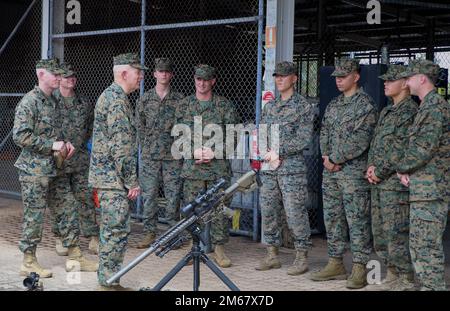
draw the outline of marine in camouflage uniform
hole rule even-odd
[[[93,133],[93,142],[89,174],[89,183],[91,187],[97,188],[101,211],[99,259],[98,281],[102,287],[108,286],[106,282],[113,275],[120,270],[126,250],[130,228],[130,208],[128,196],[132,191],[139,189],[137,175],[137,153],[136,130],[134,114],[128,98],[128,94],[139,88],[139,84],[130,85],[122,79],[121,72],[115,72],[115,80],[100,96],[95,107]],[[143,79],[142,70],[148,69],[140,64],[139,58],[137,54],[128,53],[114,57],[114,69],[123,68],[127,71],[127,76],[131,75],[135,68],[139,70],[138,82]],[[113,286],[120,286],[117,281]]]
[[[176,113],[177,119],[177,124],[184,124],[190,127],[191,133],[203,135],[194,131],[194,117],[201,117],[203,130],[206,126],[215,124],[221,127],[224,136],[226,132],[225,124],[237,124],[237,117],[234,108],[233,103],[221,96],[215,94],[210,90],[212,97],[208,100],[199,100],[195,94],[187,97],[181,101]],[[210,162],[195,164],[196,160],[193,155],[193,147],[191,153],[184,158],[181,174],[183,181],[183,194],[184,204],[192,201],[199,193],[212,185],[220,178],[225,178],[227,182],[226,187],[230,185],[232,173],[229,160],[227,160],[223,154],[221,158],[217,154]],[[219,265],[223,267],[227,267],[231,265],[231,261],[225,257],[223,245],[229,241],[229,219],[221,212],[213,213],[210,233],[211,241],[215,248],[215,258]],[[198,65],[195,70],[196,85],[198,80],[203,83],[212,83],[212,88],[216,78],[216,69],[208,65]],[[223,204],[229,206],[231,199]],[[223,151],[227,150],[223,147]]]
[[[309,147],[312,139],[313,125],[315,113],[315,107],[295,91],[294,86],[297,80],[297,66],[290,62],[282,62],[277,64],[274,74],[278,87],[280,79],[282,84],[279,88],[281,95],[274,101],[270,101],[264,106],[261,123],[267,126],[270,131],[273,125],[279,125],[279,150],[274,150],[277,157],[281,160],[281,164],[275,169],[263,170],[261,175],[262,187],[260,191],[260,198],[263,232],[265,241],[268,245],[268,256],[261,261],[256,270],[265,270],[282,267],[277,257],[278,249],[282,243],[281,233],[283,208],[286,215],[288,226],[294,236],[294,245],[297,252],[293,266],[288,269],[288,275],[298,275],[306,272],[308,268],[306,260],[307,254],[312,245],[310,233],[309,217],[306,205],[307,201],[307,185],[306,166],[302,151]]]
[[[410,63],[404,76],[409,78],[407,83],[413,95],[417,95],[421,100],[418,112],[409,133],[409,143],[402,159],[396,166],[397,172],[401,174],[409,174],[410,208],[410,249],[412,262],[422,290],[445,290],[444,266],[443,235],[446,226],[449,200],[447,193],[450,186],[449,180],[450,176],[445,173],[450,165],[450,104],[437,93],[434,86],[439,74],[439,66],[427,60],[415,60]]]
[[[388,273],[384,281],[386,285],[385,289],[395,288],[398,282],[412,285],[414,278],[413,269],[409,252],[409,189],[400,183],[395,170],[397,163],[402,159],[404,150],[407,145],[409,129],[417,112],[418,106],[409,94],[409,90],[405,84],[406,92],[399,89],[401,93],[395,94],[398,98],[392,98],[399,101],[382,109],[370,147],[368,159],[369,170],[373,169],[376,180],[371,188],[371,214],[374,248],[377,254],[388,268]],[[401,65],[390,65],[386,74],[379,77],[389,83],[404,83],[407,81],[400,75],[405,72],[406,67]]]
[[[60,182],[68,182],[72,193],[75,200],[64,204],[76,205],[82,232],[85,237],[92,237],[90,244],[90,249],[97,253],[99,228],[96,219],[95,207],[92,198],[92,189],[88,185],[89,163],[89,157],[87,147],[87,142],[92,135],[92,131],[94,112],[94,106],[83,96],[73,89],[73,96],[63,96],[60,90],[56,90],[53,95],[57,100],[57,109],[59,116],[59,127],[62,137],[66,141],[70,141],[76,149],[74,156],[64,162],[60,170],[59,178],[64,180]],[[59,200],[65,200],[66,195],[61,195],[56,201],[52,201],[50,206],[56,218],[52,225],[52,231],[59,237],[59,226],[65,226],[60,221],[60,213],[63,209],[61,207],[64,201],[60,202]],[[76,74],[71,65],[66,63],[61,66],[64,71],[63,78],[70,78],[75,76]]]
[[[154,74],[157,79],[156,87],[145,93],[138,102],[136,108],[136,117],[138,121],[138,136],[141,147],[141,159],[139,171],[139,180],[143,193],[143,222],[146,235],[138,247],[146,249],[156,236],[158,213],[158,201],[160,186],[162,184],[167,203],[165,211],[165,218],[171,225],[179,219],[178,212],[181,190],[180,173],[182,162],[173,158],[171,154],[171,147],[174,141],[170,133],[175,122],[175,112],[179,102],[184,96],[170,88],[170,80],[173,74],[173,64],[168,58],[157,58],[155,62],[155,70]],[[166,93],[162,99],[158,94],[158,90]]]
[[[347,240],[350,234],[350,245],[353,258],[352,274],[348,277],[346,287],[351,288],[360,288],[366,285],[366,277],[365,266],[369,260],[371,250],[369,190],[369,184],[365,178],[365,170],[367,166],[367,156],[370,143],[377,120],[377,114],[372,98],[360,88],[358,88],[356,78],[360,70],[358,61],[351,59],[341,59],[332,74],[336,79],[336,83],[350,79],[354,93],[347,96],[342,94],[335,98],[328,104],[322,122],[320,137],[320,144],[322,156],[328,158],[333,170],[323,170],[323,209],[325,226],[327,231],[328,254],[330,258],[329,263],[324,269],[317,274],[312,274],[312,279],[318,281],[334,279],[346,279],[346,273],[342,261],[346,247]]]
[[[24,210],[22,238],[19,244],[19,248],[24,254],[24,261],[20,271],[23,276],[31,272],[36,272],[43,278],[52,276],[51,271],[42,268],[38,263],[36,257],[36,248],[42,237],[43,225],[45,209],[54,198],[64,192],[68,195],[67,200],[71,200],[71,193],[66,184],[60,186],[55,181],[57,170],[53,154],[57,143],[63,144],[61,134],[58,130],[57,100],[50,93],[59,86],[60,76],[62,72],[57,59],[39,60],[36,66],[38,71],[39,85],[23,97],[16,108],[13,132],[13,140],[22,150],[15,164],[19,171],[19,179],[21,186]],[[79,228],[75,206],[67,206],[61,216],[61,221],[66,225],[61,228],[60,232],[64,245],[72,250],[78,248]],[[48,94],[44,92],[43,87],[47,89]],[[50,79],[49,74],[53,75]]]

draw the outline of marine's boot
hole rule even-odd
[[[97,255],[99,252],[99,237],[97,236],[92,236],[89,243],[88,248],[91,252]]]
[[[154,242],[156,238],[156,234],[154,233],[147,233],[142,240],[138,243],[137,248],[140,249],[147,248]]]
[[[61,238],[57,237],[55,240],[55,249],[56,253],[60,256],[67,256],[68,254],[68,248],[67,248],[63,246]]]
[[[328,262],[326,266],[324,268],[317,272],[311,274],[310,279],[314,281],[318,281],[339,280],[345,280],[347,277],[346,271],[343,262],[342,258],[340,258],[330,257]]]
[[[380,291],[387,291],[391,290],[391,287],[397,282],[399,277],[395,267],[389,266],[388,265],[386,277],[381,281],[381,284],[377,284],[371,285],[366,288],[367,290]]]
[[[346,287],[350,289],[359,289],[365,287],[367,284],[367,274],[365,265],[360,263],[353,263],[352,272],[350,276],[347,280]]]
[[[52,277],[52,273],[51,270],[49,270],[42,268],[38,262],[36,257],[35,252],[25,252],[24,255],[23,262],[21,266],[20,273],[21,276],[28,276],[32,272],[38,273],[40,278],[48,278]]]
[[[68,258],[66,262],[66,272],[79,271],[94,272],[98,270],[98,262],[88,260],[83,256],[79,247],[75,246],[76,247],[69,247],[68,250]]]
[[[391,288],[392,291],[414,291],[415,289],[414,277],[414,273],[400,273],[397,281],[393,283],[393,284]]]
[[[308,271],[307,255],[307,251],[297,251],[296,253],[296,257],[292,265],[288,268],[287,273],[289,275],[300,275]]]
[[[260,261],[258,266],[254,268],[260,271],[264,271],[272,269],[277,269],[281,268],[281,263],[278,257],[279,248],[275,246],[268,246],[267,249],[267,255]]]
[[[224,245],[222,245],[216,244],[214,250],[214,258],[216,262],[219,266],[223,268],[227,268],[231,266],[231,260],[226,256],[224,248]]]

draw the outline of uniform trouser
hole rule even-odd
[[[117,272],[121,269],[128,241],[128,236],[130,232],[130,208],[129,201],[127,197],[127,190],[98,189],[99,200],[101,209],[100,236],[99,251],[99,268],[97,273],[99,284],[106,286],[106,281]]]
[[[444,274],[444,264],[443,235],[447,222],[448,204],[440,200],[422,201],[410,202],[410,247],[411,257],[416,274],[423,290],[446,290]]]
[[[328,253],[329,257],[342,258],[344,255],[347,241],[350,236],[350,247],[352,254],[354,263],[367,264],[371,251],[371,234],[369,192],[368,184],[365,180],[357,179],[332,178],[324,174],[322,186],[323,190],[323,207],[324,219],[327,235]]]
[[[54,177],[50,177],[32,176],[20,173],[19,180],[21,184],[22,196],[24,210],[22,238],[19,244],[19,249],[23,252],[34,252],[38,244],[42,238],[43,225],[45,210],[48,206],[51,212],[56,212],[61,224],[59,230],[63,245],[67,247],[79,246],[79,228],[78,215],[69,183],[68,178],[64,176]],[[55,206],[55,202],[64,202],[59,206]]]
[[[285,175],[277,175],[261,174],[261,180],[263,185],[260,190],[260,197],[263,231],[266,244],[276,246],[281,246],[282,242],[281,233],[283,208],[286,215],[287,224],[294,236],[294,245],[296,250],[302,251],[306,251],[310,249],[312,245],[308,211],[306,207],[307,195],[307,182],[305,174]]]
[[[82,233],[85,237],[98,236],[99,232],[99,227],[96,220],[96,215],[95,206],[92,197],[92,188],[88,186],[88,176],[89,172],[87,171],[70,173],[66,174],[69,180],[70,185],[74,198],[73,204],[76,205],[79,217],[79,221]],[[52,217],[52,231],[56,236],[60,237],[59,228],[61,220],[57,217],[57,213],[51,213],[56,217]],[[60,206],[64,202],[55,202],[56,207]]]
[[[164,195],[167,200],[167,205],[165,211],[166,219],[169,221],[179,220],[179,212],[181,185],[180,177],[181,163],[180,161],[167,160],[162,161],[143,161],[140,170],[139,180],[143,191],[143,216],[144,232],[152,233],[156,233],[158,216],[158,201],[160,185],[163,184]]]
[[[373,239],[375,251],[386,266],[395,268],[398,273],[411,273],[413,270],[409,249],[409,191],[393,191],[380,189],[376,187],[372,187],[371,192],[371,214]]]
[[[210,233],[211,243],[215,245],[219,245],[227,243],[229,240],[229,235],[230,221],[227,216],[220,210],[224,208],[220,205],[212,212]],[[186,204],[194,200],[200,192],[210,187],[215,183],[212,181],[199,180],[189,179],[185,179],[183,187],[184,203]],[[226,207],[231,203],[231,199],[230,199],[223,203]],[[230,185],[230,181],[228,178],[226,181],[225,187],[228,187]]]

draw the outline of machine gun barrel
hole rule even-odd
[[[143,260],[150,255],[156,251],[161,247],[169,242],[173,239],[178,237],[184,230],[193,224],[196,223],[199,218],[197,215],[194,214],[190,217],[182,220],[171,228],[164,234],[151,244],[149,248],[131,262],[124,267],[118,272],[105,282],[110,285],[132,269]]]

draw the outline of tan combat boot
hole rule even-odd
[[[318,281],[339,280],[345,280],[347,277],[346,271],[343,262],[342,258],[338,258],[330,257],[328,262],[326,266],[324,268],[317,272],[311,274],[310,279],[314,281]]]
[[[63,246],[61,238],[57,237],[55,240],[55,250],[57,254],[57,255],[62,256],[67,256],[68,254],[68,248],[67,248]]]
[[[214,258],[216,262],[219,266],[223,268],[227,268],[231,266],[231,260],[226,256],[224,248],[224,245],[215,245],[214,252]]]
[[[24,255],[23,262],[21,266],[20,273],[21,276],[28,276],[32,272],[38,273],[40,278],[48,278],[52,277],[52,273],[51,270],[49,270],[42,268],[38,262],[36,257],[35,252],[25,252]]]
[[[391,290],[392,285],[395,284],[398,279],[398,274],[395,267],[391,266],[388,266],[387,271],[386,277],[382,280],[380,284],[372,284],[367,286],[365,290],[372,291],[387,291]]]
[[[98,236],[92,236],[90,241],[89,243],[88,250],[97,255],[99,252],[99,240]]]
[[[393,284],[391,288],[392,291],[411,291],[415,290],[414,275],[413,273],[400,273],[397,281],[393,283]]]
[[[278,257],[279,248],[275,246],[268,246],[267,249],[267,256],[262,259],[259,263],[259,264],[255,269],[259,271],[264,271],[272,269],[277,269],[281,268],[281,263]]]
[[[346,287],[350,289],[359,289],[365,287],[367,284],[367,274],[365,265],[360,263],[353,263],[352,272],[350,276],[347,280]]]
[[[308,271],[307,255],[307,251],[297,251],[296,253],[296,257],[292,265],[288,268],[287,273],[289,275],[300,275]]]
[[[138,243],[137,248],[140,249],[147,248],[154,242],[156,238],[156,234],[154,233],[147,233],[141,241],[141,242]]]
[[[98,262],[91,261],[87,259],[83,256],[79,247],[75,246],[76,247],[69,247],[68,252],[68,258],[66,262],[66,272],[79,271],[94,272],[98,270]]]

